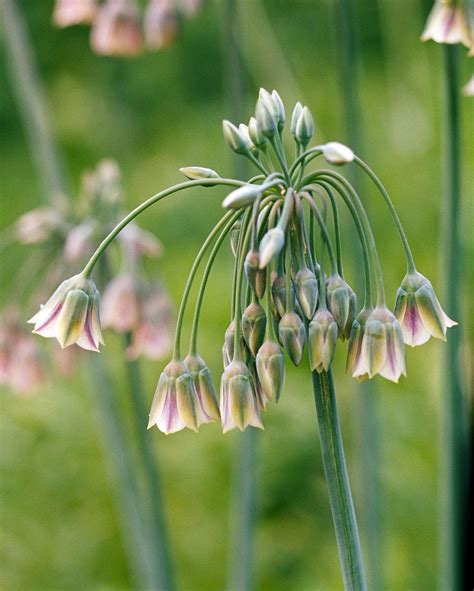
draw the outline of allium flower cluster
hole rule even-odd
[[[94,52],[102,55],[132,57],[139,55],[143,50],[156,51],[169,47],[176,38],[181,18],[194,16],[200,7],[200,0],[149,0],[142,11],[141,3],[136,0],[56,0],[53,18],[54,23],[61,28],[79,24],[91,25],[91,46]]]
[[[294,160],[284,146],[283,135],[286,124],[286,111],[279,94],[261,88],[254,115],[246,125],[223,121],[224,138],[232,150],[251,161],[258,173],[246,182],[221,177],[214,169],[195,166],[180,169],[188,180],[155,194],[130,213],[104,239],[80,275],[72,279],[52,299],[40,320],[54,323],[58,336],[65,343],[71,342],[87,323],[92,287],[86,283],[94,267],[109,244],[143,211],[168,195],[194,187],[224,186],[232,188],[223,201],[225,212],[202,245],[189,274],[179,310],[172,359],[159,378],[148,422],[167,434],[187,428],[197,431],[201,424],[220,419],[224,432],[249,426],[263,428],[262,415],[270,403],[279,401],[284,381],[286,357],[298,367],[307,348],[311,370],[318,373],[329,372],[337,348],[348,340],[347,369],[358,381],[379,375],[396,383],[406,372],[405,345],[420,345],[432,336],[445,340],[447,328],[455,324],[443,311],[429,281],[417,271],[399,216],[385,188],[370,167],[347,147],[336,141],[309,147],[316,128],[309,108],[297,102],[288,125],[296,147]],[[198,352],[199,322],[208,279],[220,247],[228,239],[234,258],[232,278],[231,314],[222,349],[224,369],[221,380],[219,403],[207,365]],[[353,163],[367,174],[384,201],[400,236],[408,271],[398,291],[394,313],[386,305],[383,270],[367,210],[354,187],[336,168]],[[122,274],[104,296],[104,318],[118,330],[130,330],[139,317],[137,287],[130,275]],[[342,243],[345,239],[339,210],[346,206],[356,228],[364,265],[356,271],[364,277],[364,289],[357,294],[344,275]],[[182,328],[192,289],[202,262],[206,261],[197,293],[188,356],[181,356]],[[315,168],[309,165],[317,158],[324,158],[329,167]]]

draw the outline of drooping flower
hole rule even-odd
[[[451,44],[456,44],[461,43],[467,47],[471,47],[471,41],[467,17],[466,14],[467,9],[462,3],[455,0],[436,0],[430,13],[424,30],[421,36],[422,41],[432,40],[438,43]]]
[[[146,47],[150,50],[158,50],[168,47],[172,44],[176,37],[178,25],[178,17],[175,4],[172,0],[151,0],[144,14],[144,35]]]
[[[92,219],[87,219],[73,228],[67,233],[63,253],[64,259],[69,263],[76,263],[82,261],[86,257],[92,253],[92,239],[97,229],[97,222]]]
[[[253,356],[256,356],[259,349],[263,342],[267,320],[263,307],[257,302],[253,302],[243,311],[242,322],[242,332],[247,345]]]
[[[33,332],[48,338],[57,338],[62,348],[76,343],[82,348],[94,351],[99,351],[99,345],[103,343],[100,325],[99,308],[99,293],[93,281],[82,274],[78,274],[64,281],[57,289],[50,298],[28,322],[35,324]]]
[[[251,426],[263,429],[254,379],[248,367],[242,361],[232,361],[225,369],[221,379],[220,400],[220,411],[222,424],[224,434],[230,430],[237,428],[243,431],[247,426]]]
[[[346,370],[359,381],[362,381],[368,378],[368,374],[361,374],[357,376],[354,376],[355,373],[360,361],[362,349],[362,343],[366,324],[368,319],[373,312],[373,308],[365,307],[359,312],[353,323],[350,332],[346,365]]]
[[[159,379],[152,404],[149,417],[148,428],[155,426],[166,434],[173,433],[188,428],[197,432],[201,424],[211,422],[212,418],[206,414],[195,387],[192,375],[182,362],[173,360],[164,369]]]
[[[295,365],[299,365],[301,361],[306,339],[306,334],[304,324],[296,312],[287,312],[282,317],[278,326],[280,341],[287,352],[290,358]]]
[[[329,310],[324,308],[317,311],[309,325],[308,334],[308,344],[311,369],[320,372],[329,370],[335,351],[338,333],[338,327],[334,317]]]
[[[356,305],[356,295],[352,289],[346,281],[337,275],[330,275],[327,281],[326,289],[328,305],[329,309],[337,323],[340,336],[344,339],[348,338],[355,317]]]
[[[124,56],[126,57],[135,56],[141,52],[142,48],[142,36],[139,19],[139,14],[135,0],[106,0],[105,4],[100,7],[94,20],[91,35],[91,44],[94,51],[99,54],[114,56]]]
[[[209,421],[220,420],[220,415],[218,402],[210,371],[203,359],[198,355],[193,355],[189,354],[184,360],[184,364],[191,374],[199,401],[202,409]]]
[[[315,312],[318,300],[318,283],[315,274],[305,266],[297,272],[294,279],[295,292],[302,310],[307,319],[311,319]]]
[[[79,24],[90,24],[94,18],[97,8],[96,0],[56,0],[53,16],[54,24],[60,27],[66,27]]]
[[[405,343],[413,347],[427,342],[431,336],[445,340],[447,329],[458,324],[449,318],[443,310],[428,279],[418,272],[407,273],[398,291],[394,313],[401,326]]]
[[[371,378],[378,374],[396,383],[402,374],[406,375],[405,351],[402,330],[395,316],[385,307],[376,307],[367,319],[363,333],[360,352],[357,364],[353,373],[353,377],[360,378],[367,376]]]
[[[268,400],[275,402],[279,400],[284,381],[285,368],[284,367],[284,355],[282,349],[277,343],[270,340],[266,340],[259,349],[256,358],[256,368],[258,377],[263,393]]]
[[[137,328],[139,324],[141,314],[139,296],[139,287],[136,279],[133,274],[124,272],[113,279],[109,282],[104,291],[101,303],[101,310],[102,326],[120,332],[130,332]]]
[[[44,242],[50,239],[54,233],[60,229],[64,222],[61,212],[55,208],[48,206],[34,209],[22,215],[16,222],[15,227],[17,240],[24,244],[36,244]]]

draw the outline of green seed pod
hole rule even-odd
[[[304,314],[308,319],[312,319],[316,309],[318,298],[318,283],[316,277],[312,271],[311,271],[306,267],[299,270],[296,274],[294,280],[295,292]]]
[[[284,355],[279,345],[272,341],[265,341],[257,352],[256,363],[257,373],[263,393],[267,400],[275,402],[279,400],[284,381],[285,367]]]
[[[251,151],[252,145],[249,139],[241,133],[237,127],[228,120],[223,120],[222,124],[224,137],[230,148],[236,153],[245,155]]]
[[[266,316],[263,308],[258,302],[253,302],[244,310],[242,317],[242,331],[248,347],[253,356],[256,356],[258,350],[262,344],[264,339],[266,326]]]
[[[220,178],[217,172],[212,169],[203,167],[195,166],[188,167],[183,167],[178,170],[186,177],[191,180],[203,179],[214,178]]]
[[[281,343],[287,352],[290,358],[295,365],[299,365],[301,361],[306,339],[305,327],[300,317],[294,312],[284,314],[279,323],[279,335]]]
[[[337,324],[332,314],[326,309],[318,310],[309,325],[308,345],[310,356],[310,361],[311,369],[320,372],[329,370],[335,351],[338,332]]]
[[[259,267],[259,255],[258,250],[250,250],[247,255],[244,264],[244,269],[247,280],[257,298],[262,299],[265,292],[266,282],[266,270]]]

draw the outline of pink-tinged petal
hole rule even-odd
[[[415,302],[410,302],[406,308],[403,318],[400,320],[403,333],[403,337],[406,344],[413,347],[423,344],[428,341],[432,334],[425,328]]]
[[[401,369],[398,362],[399,362],[398,356],[395,350],[394,331],[392,326],[386,326],[386,349],[387,353],[386,358],[386,362],[379,372],[381,376],[393,382],[397,383],[401,374]]]
[[[47,316],[43,316],[40,318],[40,322],[37,322],[32,332],[46,338],[56,338],[56,323],[63,306],[63,302],[59,302],[54,310]]]
[[[156,424],[159,429],[166,434],[177,432],[185,428],[186,425],[179,413],[177,403],[176,392],[169,389],[165,401],[161,415],[158,418]]]
[[[158,419],[162,412],[168,392],[169,377],[166,373],[166,367],[160,376],[155,392],[152,403],[151,408],[149,415],[148,429],[155,425],[157,423]]]
[[[362,346],[362,353],[361,357],[366,360],[368,368],[368,373],[370,378],[379,373],[381,369],[386,363],[387,352],[385,344],[386,333],[384,324],[378,320],[370,320],[370,318],[366,326]],[[360,375],[358,367],[357,375]]]
[[[76,344],[80,347],[84,349],[96,352],[100,351],[99,350],[98,343],[95,339],[92,331],[90,314],[91,315],[90,309],[87,314],[86,322],[85,322],[83,330],[77,339]]]

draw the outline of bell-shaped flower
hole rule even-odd
[[[315,274],[305,266],[297,272],[294,279],[295,292],[302,310],[307,319],[311,319],[315,312],[318,300],[318,283]]]
[[[285,369],[285,364],[284,355],[282,350],[278,343],[270,340],[266,340],[259,349],[256,358],[256,369],[261,388],[266,399],[277,403],[280,397],[284,381]]]
[[[422,41],[432,40],[438,43],[451,44],[463,43],[466,47],[471,47],[471,42],[467,15],[468,9],[462,5],[464,4],[455,0],[436,0],[430,13],[424,30],[421,36]]]
[[[263,307],[257,302],[252,302],[244,311],[242,317],[242,332],[247,345],[253,356],[256,356],[259,349],[262,344],[264,339],[267,319]]]
[[[91,35],[91,45],[93,50],[97,53],[102,55],[123,56],[136,56],[141,52],[143,44],[139,16],[139,12],[135,0],[107,0],[104,4],[100,6],[94,19]]]
[[[97,7],[96,0],[56,0],[53,16],[54,24],[59,27],[66,27],[81,24],[90,24],[92,21],[95,15]]]
[[[328,371],[334,356],[338,333],[338,327],[333,315],[326,309],[320,309],[315,314],[309,325],[308,336],[308,344],[311,369],[316,370],[319,374],[323,371]]]
[[[346,281],[336,274],[329,277],[327,281],[326,288],[327,300],[329,309],[336,321],[339,328],[339,334],[344,339],[348,338],[355,317],[356,305],[356,295]]]
[[[398,289],[394,313],[401,326],[405,343],[413,347],[427,342],[431,336],[444,340],[446,340],[447,327],[454,327],[457,323],[449,318],[443,310],[428,279],[416,271],[407,274],[403,280],[400,288]]]
[[[99,351],[99,344],[103,344],[99,314],[99,293],[93,281],[82,274],[78,274],[62,283],[47,302],[42,306],[38,313],[27,322],[35,324],[33,332],[48,338],[57,338],[63,348],[75,343],[86,350]]]
[[[184,364],[191,374],[199,401],[202,409],[209,422],[221,419],[219,409],[216,392],[213,383],[211,373],[203,359],[198,355],[189,354],[184,360]]]
[[[220,406],[221,419],[224,433],[236,428],[242,431],[248,426],[258,427],[263,429],[254,379],[250,371],[242,361],[233,361],[226,368],[221,378]]]
[[[299,365],[301,361],[306,339],[306,334],[304,324],[303,322],[296,312],[286,312],[281,319],[278,328],[280,341],[287,352],[290,358],[295,365]]]
[[[374,308],[364,307],[357,316],[353,322],[350,332],[346,365],[346,371],[350,372],[353,377],[360,360],[362,349],[362,342],[366,324],[368,319],[372,313],[373,309]],[[368,379],[368,374],[358,375],[356,380],[361,381]]]
[[[174,41],[176,37],[178,26],[178,15],[174,3],[167,0],[150,0],[144,15],[143,23],[145,44],[148,50],[155,51],[169,47]]]
[[[352,376],[358,378],[367,376],[371,378],[378,374],[394,382],[398,382],[401,375],[406,375],[405,349],[401,327],[393,314],[385,307],[376,307],[367,319],[363,333],[359,358]]]
[[[140,308],[139,287],[137,280],[131,273],[122,273],[109,282],[104,291],[101,303],[101,309],[102,327],[109,328],[117,332],[130,332],[139,326],[141,312]]]
[[[212,419],[205,412],[196,390],[192,375],[181,361],[173,360],[164,369],[159,379],[153,400],[149,416],[148,429],[155,425],[166,434],[173,433],[188,428],[197,432],[201,424],[210,422]]]
[[[235,342],[235,335],[236,325],[235,320],[232,320],[225,333],[223,346],[222,350],[223,362],[224,367],[227,367],[232,361],[234,356]],[[243,331],[240,331],[240,352],[246,362],[250,358],[250,353],[246,343],[243,335]]]

